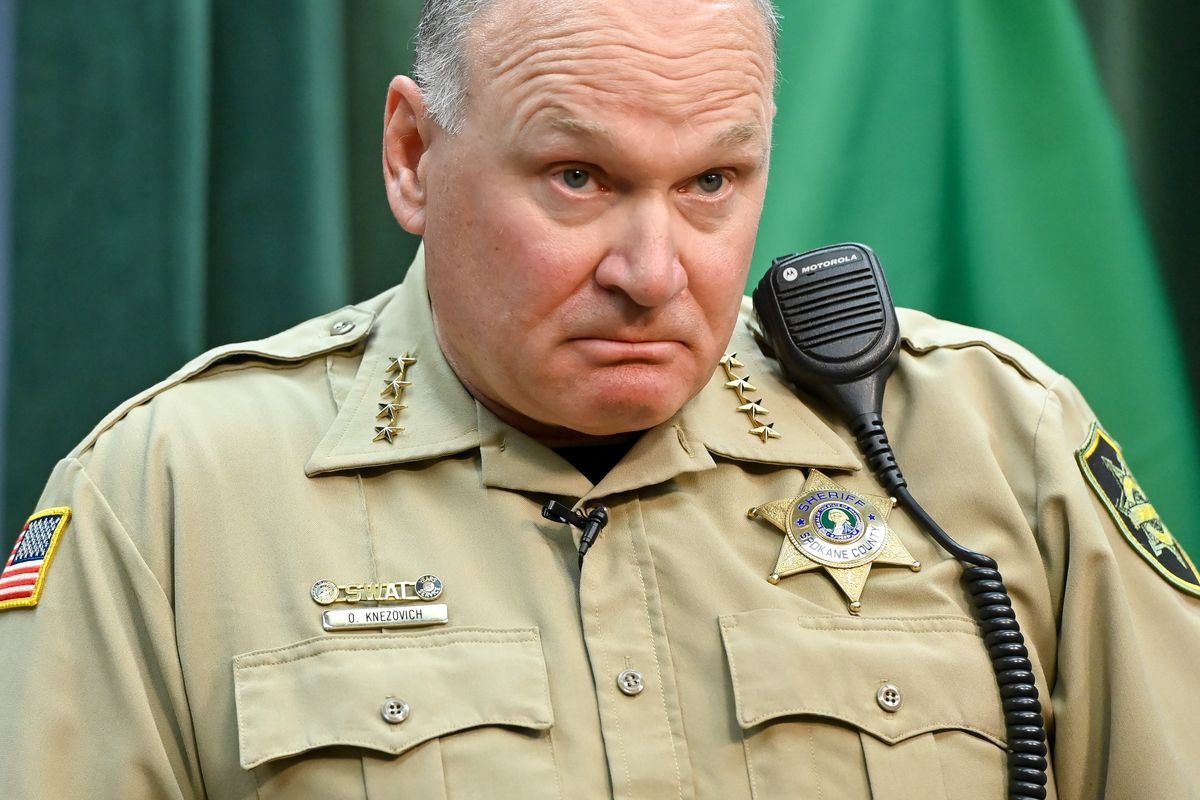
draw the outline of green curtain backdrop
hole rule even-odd
[[[1125,159],[1120,132],[1103,92],[1079,15],[1071,3],[1042,0],[892,3],[846,0],[785,5],[786,44],[768,207],[758,242],[756,268],[762,270],[773,255],[824,242],[855,240],[872,244],[883,261],[896,302],[1009,335],[1076,381],[1111,434],[1121,443],[1132,468],[1174,532],[1195,550],[1200,549],[1200,531],[1186,527],[1199,477],[1194,411],[1177,334]]]
[[[14,195],[14,256],[10,398],[8,408],[3,540],[11,541],[29,513],[51,468],[110,408],[208,347],[231,340],[260,337],[399,282],[417,244],[391,220],[380,180],[381,121],[387,82],[407,67],[419,5],[403,0],[240,2],[236,0],[108,0],[100,4],[39,0],[18,6]]]
[[[1200,338],[1200,315],[1194,310],[1200,297],[1200,272],[1195,266],[1197,227],[1200,222],[1200,105],[1196,101],[1196,71],[1200,66],[1200,52],[1195,45],[1200,28],[1200,4],[1141,0],[1077,0],[1089,31],[1102,79],[1125,136],[1128,158],[1140,191],[1143,211],[1155,243],[1159,265],[1171,294],[1180,338],[1186,345],[1193,397],[1200,391],[1200,355],[1196,351]]]
[[[112,0],[99,4],[40,0],[19,4],[17,25],[12,304],[2,540],[12,541],[52,466],[108,409],[203,349],[225,341],[258,337],[397,282],[416,244],[390,218],[379,177],[380,124],[387,79],[408,67],[417,0],[171,0]],[[879,252],[899,302],[1009,334],[1077,381],[1125,450],[1140,479],[1180,538],[1200,551],[1200,531],[1185,529],[1197,476],[1195,427],[1178,340],[1114,120],[1077,11],[1067,0],[781,0],[785,31],[772,181],[756,259],[756,275],[777,255],[842,240],[864,240]],[[1179,307],[1198,296],[1189,282]]]

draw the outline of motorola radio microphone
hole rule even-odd
[[[830,404],[846,421],[875,477],[920,523],[941,547],[964,564],[963,578],[999,683],[1008,734],[1009,800],[1044,800],[1046,793],[1046,734],[1031,664],[1010,599],[994,560],[957,543],[924,511],[909,491],[889,443],[881,415],[885,384],[899,357],[899,325],[879,261],[870,248],[860,244],[842,244],[776,259],[753,293],[753,301],[767,345],[795,385]]]

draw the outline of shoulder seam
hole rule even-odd
[[[281,334],[258,340],[228,344],[207,351],[197,356],[166,378],[126,400],[111,411],[68,453],[67,457],[76,459],[91,448],[100,436],[122,420],[132,410],[148,402],[158,395],[204,372],[230,358],[243,355],[258,357],[275,363],[296,363],[355,345],[363,340],[369,333],[376,317],[376,313],[354,306],[347,306],[329,313],[306,321],[282,333],[294,331],[305,326],[324,329],[324,322],[333,317],[349,317],[353,325],[342,334],[331,331],[326,332],[327,341],[315,346],[293,351],[283,351],[278,348],[272,348],[266,345]]]
[[[1062,376],[1034,354],[1016,342],[1000,334],[962,324],[940,320],[913,309],[897,309],[901,317],[901,334],[902,346],[911,353],[919,355],[941,349],[962,350],[978,347],[985,349],[1027,379],[1047,389]]]
[[[1031,454],[1031,466],[1036,472],[1038,468],[1039,449],[1044,425],[1052,401],[1055,397],[1055,387],[1065,376],[1059,375],[1051,384],[1046,386],[1042,404],[1034,430]],[[1033,521],[1031,528],[1039,554],[1042,549],[1040,530],[1040,510],[1042,506],[1042,480],[1034,480],[1034,494],[1032,511]],[[1046,582],[1047,596],[1054,597],[1054,591],[1050,584],[1049,574],[1043,569],[1042,573]],[[1061,417],[1061,403],[1058,404]]]
[[[922,355],[939,349],[958,350],[965,350],[973,348],[981,348],[992,354],[998,360],[1016,371],[1029,380],[1047,389],[1062,376],[1047,367],[1045,369],[1052,374],[1040,377],[1028,368],[1020,359],[997,348],[984,341],[971,341],[938,343],[925,345],[918,345],[906,338],[901,338],[904,349],[915,355]]]
[[[101,488],[91,477],[85,465],[77,456],[68,456],[65,460],[73,462],[79,470],[81,477],[96,495],[118,526],[122,537],[126,540],[137,554],[139,561],[153,579],[160,591],[165,602],[172,608],[174,607],[173,601],[157,576],[146,561],[141,551],[131,537],[125,524]]]

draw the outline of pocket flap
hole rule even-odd
[[[352,745],[395,755],[432,738],[481,725],[504,725],[536,730],[548,729],[553,722],[544,657],[537,629],[504,629],[459,628],[418,634],[329,636],[311,639],[292,645],[235,656],[233,664],[241,764],[246,770],[271,760],[331,745]],[[406,720],[393,724],[383,719],[382,706],[391,696],[409,704],[410,712]]]
[[[789,715],[811,715],[844,721],[890,744],[933,729],[956,729],[972,732],[1004,747],[1006,735],[1000,697],[992,667],[975,622],[959,617],[875,618],[843,617],[799,617],[783,610],[767,609],[722,616],[719,620],[734,689],[739,726],[747,728]],[[882,685],[891,683],[900,691],[901,705],[894,711],[886,711],[876,696]]]

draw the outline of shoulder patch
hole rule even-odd
[[[1200,596],[1200,574],[1180,543],[1171,534],[1131,473],[1118,445],[1097,423],[1093,423],[1089,436],[1076,455],[1083,473],[1109,511],[1120,530],[1142,557],[1173,585],[1190,594]]]
[[[48,571],[59,541],[69,522],[71,511],[67,506],[40,510],[30,518],[17,538],[14,548],[0,574],[0,611],[12,608],[35,606],[40,598]]]

